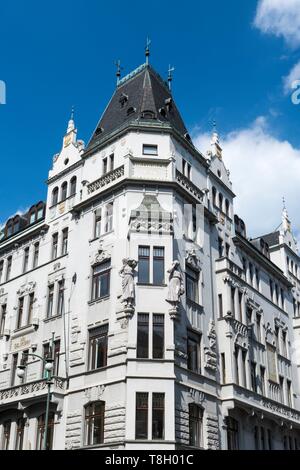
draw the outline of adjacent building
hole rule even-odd
[[[120,80],[87,146],[78,138],[73,116],[69,122],[61,150],[54,158],[47,182],[47,200],[33,205],[27,213],[10,218],[2,229],[0,243],[0,449],[42,449],[46,423],[47,382],[43,358],[52,358],[54,362],[46,446],[51,449],[298,449],[300,445],[299,357],[300,343],[300,260],[286,209],[279,230],[253,240],[248,238],[245,224],[234,212],[234,194],[229,173],[224,164],[218,134],[213,132],[210,150],[204,155],[195,148],[176,105],[168,85],[147,62]],[[19,378],[19,365],[26,372]]]

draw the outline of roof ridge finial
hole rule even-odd
[[[121,69],[122,71],[123,67],[121,67],[121,62],[119,58],[115,63],[117,70],[116,74],[117,80],[117,86],[119,83],[121,75]]]
[[[175,69],[175,67],[174,67],[169,64],[168,73],[168,85],[170,92],[171,90],[171,83],[173,79],[173,75],[172,73]]]
[[[70,118],[68,122],[67,134],[75,129],[74,116],[75,109],[74,105],[72,105]]]
[[[150,49],[151,40],[148,37],[147,35],[146,42],[145,53],[146,61],[146,65],[150,64],[149,63]]]

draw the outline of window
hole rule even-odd
[[[153,359],[160,359],[164,357],[164,315],[162,314],[153,314],[153,321],[152,348]]]
[[[222,376],[221,381],[222,379],[222,384],[226,384],[226,368],[225,353],[221,353],[221,366]]]
[[[0,336],[4,334],[5,328],[5,324],[7,308],[6,304],[2,304],[1,307],[0,327]]]
[[[102,213],[102,209],[100,208],[95,211],[95,220],[94,233],[94,237],[97,238],[101,236],[101,229]]]
[[[63,279],[58,282],[58,291],[57,310],[57,315],[63,315],[64,311],[64,297],[65,283],[64,279]]]
[[[24,432],[25,431],[26,419],[24,418],[19,418],[17,421],[16,435],[16,439],[15,450],[23,450]]]
[[[158,147],[159,146],[155,145],[144,144],[143,147],[143,155],[150,155],[154,156],[158,155]]]
[[[26,367],[28,362],[29,354],[29,350],[24,350],[22,353],[21,357],[20,364],[25,367],[24,372],[25,372],[23,376],[23,377],[20,378],[20,383],[22,384],[26,383],[27,379],[27,367]]]
[[[257,386],[256,369],[256,364],[255,362],[251,362],[251,386],[253,391],[256,392],[257,392]]]
[[[52,235],[52,260],[56,259],[58,255],[58,233],[56,233]]]
[[[108,325],[104,325],[100,327],[90,331],[89,334],[89,370],[93,370],[101,368],[107,366],[107,353],[108,331]]]
[[[140,246],[138,252],[138,281],[139,283],[148,284],[150,283],[150,247],[148,246]]]
[[[189,334],[187,340],[187,365],[188,369],[192,371],[197,373],[201,373],[201,365],[200,367],[201,361],[200,350],[201,340],[201,336],[196,334],[190,333]]]
[[[230,253],[230,244],[226,243],[225,246],[226,257],[229,257]]]
[[[37,211],[37,220],[39,220],[43,218],[44,214],[44,205],[42,202],[39,206],[38,204]]]
[[[18,354],[16,353],[17,354],[13,354],[12,358],[11,375],[11,380],[10,385],[13,386],[15,385],[16,373],[18,361]]]
[[[12,266],[12,256],[9,256],[7,259],[6,276],[6,281],[8,281],[10,279]]]
[[[49,318],[53,315],[53,311],[54,293],[54,284],[52,284],[48,286],[48,294],[47,311],[47,318]]]
[[[212,202],[215,207],[216,205],[216,196],[217,192],[215,187],[212,187]]]
[[[148,437],[148,393],[142,393],[138,392],[137,394],[136,392],[136,429],[135,438],[138,439],[147,439]]]
[[[291,409],[293,405],[292,403],[292,399],[291,386],[291,381],[289,380],[286,381],[287,389],[287,404]]]
[[[252,263],[249,263],[249,272],[250,284],[253,285],[253,267]]]
[[[222,212],[223,210],[223,196],[220,192],[219,194],[219,208]]]
[[[199,287],[198,289],[199,281],[199,273],[187,266],[186,269],[186,293],[187,299],[188,299],[196,303],[199,303]]]
[[[286,331],[283,330],[281,331],[282,335],[281,333],[282,341],[282,355],[285,357],[287,357],[287,344],[286,340],[287,334],[286,336]]]
[[[7,450],[9,449],[10,437],[11,425],[11,421],[5,421],[3,425],[3,435],[2,450]]]
[[[164,264],[164,247],[154,247],[153,250],[153,283],[156,285],[162,285],[164,282],[165,269]]]
[[[198,406],[194,404],[190,404],[189,407],[189,445],[196,447],[203,447],[203,409]]]
[[[68,185],[67,182],[64,182],[61,187],[61,201],[65,201],[67,198]]]
[[[0,283],[2,282],[2,278],[4,267],[4,262],[2,259],[0,262]]]
[[[265,396],[266,395],[265,378],[265,367],[261,366],[260,367],[260,388],[261,394]]]
[[[228,450],[238,450],[239,448],[238,435],[238,423],[234,418],[230,417],[226,417],[227,433],[227,438]]]
[[[18,308],[17,325],[17,329],[20,329],[22,325],[23,316],[24,304],[24,299],[22,296],[20,299],[19,297]]]
[[[164,439],[164,397],[165,399],[164,393],[153,393],[152,398],[152,439]]]
[[[228,199],[225,199],[225,212],[228,217],[229,215],[229,203]]]
[[[238,297],[239,313],[239,321],[241,322],[243,321],[242,310],[242,306],[243,294],[242,292],[238,292]]]
[[[262,315],[258,314],[256,316],[256,340],[260,343],[262,342],[261,333],[261,316]]]
[[[235,346],[234,353],[234,366],[235,378],[235,382],[238,386],[240,384],[239,375],[239,347]]]
[[[62,255],[63,255],[67,254],[68,250],[68,228],[64,228],[62,232]]]
[[[37,443],[36,448],[38,450],[42,450],[44,449],[44,445],[45,423],[45,413],[38,418]],[[46,450],[51,450],[53,446],[54,423],[54,413],[50,411],[49,416],[47,430],[47,435]]]
[[[102,164],[103,166],[103,175],[107,173],[107,158],[103,158]]]
[[[240,384],[244,387],[247,387],[246,368],[246,363],[247,355],[247,351],[243,350],[241,351],[242,353],[242,384]]]
[[[260,280],[259,269],[257,268],[255,268],[256,284],[257,290],[260,290]]]
[[[29,223],[31,224],[35,222],[36,218],[36,212],[34,208],[31,212],[30,210]]]
[[[235,293],[236,289],[235,287],[231,287],[231,311],[234,318],[235,316]]]
[[[105,221],[104,234],[113,230],[113,203],[110,203],[106,205],[105,212]]]
[[[34,244],[33,262],[33,269],[37,267],[38,266],[39,254],[39,242],[38,242]]]
[[[273,286],[273,282],[270,278],[269,282],[270,292],[270,297],[273,302],[273,293],[274,289]]]
[[[218,252],[219,258],[223,257],[223,242],[222,238],[218,237]]]
[[[94,266],[93,271],[93,279],[92,296],[92,300],[99,299],[109,295],[110,291],[110,272],[111,264],[110,260]]]
[[[284,378],[280,376],[279,378],[280,394],[280,402],[283,403],[284,403],[284,389],[283,391],[284,385]]]
[[[27,272],[28,268],[29,260],[29,247],[26,247],[24,251],[23,268],[23,273]]]
[[[74,196],[76,193],[76,191],[77,179],[75,175],[74,178],[73,176],[70,182],[70,196]]]
[[[110,162],[110,170],[111,172],[114,168],[114,154],[111,154],[109,158]]]
[[[149,356],[149,314],[147,313],[139,313],[138,315],[137,334],[137,358],[148,358]]]
[[[58,197],[59,191],[58,187],[55,187],[52,192],[52,204],[53,206],[57,204],[58,202]]]
[[[219,318],[223,318],[223,303],[222,294],[218,294],[218,298],[219,314]]]
[[[85,445],[93,445],[102,444],[104,441],[104,422],[105,406],[105,402],[100,401],[89,404],[89,405],[85,407]]]
[[[34,293],[31,293],[29,296],[28,310],[27,317],[27,325],[31,325],[32,324],[33,314],[34,300]]]
[[[45,343],[47,344],[43,344],[43,359],[47,359],[52,358],[52,351],[50,347],[50,343]],[[43,362],[42,374],[42,378],[46,378],[48,377],[48,373],[45,368],[45,362]]]

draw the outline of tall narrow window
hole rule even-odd
[[[273,293],[274,291],[273,282],[270,278],[269,282],[270,294],[271,301],[273,301]]]
[[[262,315],[258,314],[256,316],[256,339],[260,344],[262,339],[261,336],[261,316]]]
[[[104,422],[105,406],[105,402],[100,401],[89,404],[85,409],[85,445],[91,445],[102,444],[104,441]]]
[[[222,379],[222,384],[226,384],[226,368],[225,353],[221,353],[221,368],[222,374],[221,381]]]
[[[2,259],[0,262],[0,283],[4,281],[2,279],[4,267],[4,262]]]
[[[59,191],[58,187],[55,187],[52,192],[52,206],[56,205],[58,202],[58,197]]]
[[[17,326],[17,329],[20,329],[22,325],[24,309],[24,299],[22,296],[20,299],[19,297],[18,308]]]
[[[90,331],[89,336],[89,370],[93,370],[101,368],[107,366],[107,355],[108,333],[108,325],[104,325],[100,327]]]
[[[48,293],[47,310],[47,318],[49,318],[53,315],[53,311],[54,293],[54,284],[52,284],[48,286]]]
[[[280,395],[280,402],[284,404],[284,379],[281,375],[279,378]]]
[[[235,381],[238,386],[240,384],[239,373],[239,347],[236,346],[234,352],[234,363],[235,377]]]
[[[144,284],[149,284],[150,282],[150,247],[148,246],[140,246],[138,252],[138,282]]]
[[[164,315],[162,314],[153,314],[153,331],[152,336],[153,344],[152,351],[153,359],[160,359],[164,357]]]
[[[39,256],[39,242],[38,242],[34,244],[33,261],[33,269],[37,267],[38,266]]]
[[[56,259],[58,255],[58,233],[56,233],[52,235],[52,260]]]
[[[31,293],[29,296],[28,310],[27,317],[27,325],[31,325],[32,323],[33,316],[34,298],[34,293]]]
[[[253,285],[253,267],[252,263],[249,263],[249,272],[250,284]]]
[[[45,424],[45,413],[38,418],[38,423],[37,442],[36,449],[41,451],[44,447]],[[47,433],[46,450],[52,450],[53,445],[54,423],[54,413],[50,411],[48,420]]]
[[[100,299],[109,295],[110,291],[110,272],[111,264],[110,260],[109,260],[94,266],[93,271],[93,281],[92,296],[92,300]]]
[[[101,226],[102,216],[102,212],[101,208],[95,211],[95,221],[94,236],[95,238],[99,238],[101,235]]]
[[[184,176],[186,172],[186,162],[183,158],[182,161],[182,172]]]
[[[242,304],[243,296],[242,292],[240,292],[238,293],[239,307],[239,321],[241,322],[243,321],[242,314]]]
[[[148,393],[136,392],[136,418],[135,439],[148,439]]]
[[[43,344],[43,358],[44,360],[48,359],[52,359],[52,350],[50,347],[50,343],[45,343],[47,344]],[[45,362],[43,362],[42,374],[42,378],[46,378],[48,377],[48,373],[45,368]]]
[[[17,422],[16,435],[16,439],[15,450],[23,450],[24,434],[26,422],[26,419],[24,418],[19,418]]]
[[[189,333],[187,340],[187,365],[188,369],[194,372],[201,373],[201,368],[200,366],[201,362],[200,351],[201,337],[198,335],[191,333]]]
[[[164,406],[165,398],[165,393],[153,393],[152,398],[152,439],[164,439],[164,422],[165,404]]]
[[[219,318],[223,318],[223,303],[222,294],[218,294],[218,298],[219,314]]]
[[[11,374],[10,381],[10,385],[13,386],[15,385],[16,373],[18,361],[18,354],[16,353],[17,354],[13,354],[12,359]]]
[[[68,186],[67,182],[64,182],[61,187],[61,201],[65,201],[67,198]]]
[[[111,154],[109,158],[110,162],[110,170],[111,172],[114,168],[114,154]]]
[[[23,266],[23,273],[27,272],[29,263],[29,247],[26,247],[24,251]]]
[[[223,256],[223,241],[221,237],[218,237],[218,250],[219,258],[222,258]]]
[[[242,368],[243,366],[242,374],[242,378],[243,382],[242,385],[243,387],[247,387],[246,371],[246,367],[247,351],[243,350],[242,351]]]
[[[107,157],[103,158],[103,175],[107,173],[107,158],[105,158]]]
[[[227,436],[228,450],[238,450],[239,448],[238,424],[238,423],[235,419],[231,417],[227,417],[226,419],[227,429]]]
[[[282,330],[281,334],[282,338],[282,355],[285,357],[287,357],[287,343],[286,339],[287,335],[286,336],[286,331]]]
[[[26,383],[27,379],[27,366],[29,355],[29,350],[24,350],[22,353],[21,360],[20,362],[23,367],[24,365],[24,374],[20,379],[20,383],[22,384]]]
[[[60,340],[56,340],[55,342],[54,340],[53,350],[54,348],[53,355],[54,359],[53,368],[53,375],[55,376],[59,376],[59,372],[60,346]]]
[[[76,189],[77,179],[75,175],[74,178],[73,176],[70,182],[70,196],[74,196],[76,193]]]
[[[105,224],[104,231],[105,233],[109,232],[113,230],[113,203],[109,203],[108,205],[107,203],[105,210],[106,210],[105,215]]]
[[[235,316],[235,312],[236,314],[235,309],[235,287],[231,287],[231,311],[234,318]]]
[[[292,400],[291,385],[291,381],[289,380],[286,381],[287,389],[287,404],[291,409],[292,407]]]
[[[256,369],[256,364],[255,362],[251,362],[251,382],[252,390],[255,392],[257,392],[257,386]]]
[[[62,232],[62,255],[63,255],[67,254],[68,250],[68,228],[64,228]]]
[[[164,264],[164,247],[154,247],[153,250],[153,283],[156,285],[162,285],[164,282],[164,269],[165,271]]]
[[[6,276],[6,281],[8,281],[9,280],[11,276],[12,264],[12,256],[9,256],[7,259]]]
[[[201,448],[203,445],[203,409],[198,406],[194,404],[190,404],[189,407],[189,444],[192,446]]]
[[[149,356],[149,314],[147,313],[139,313],[138,315],[137,338],[137,358],[148,358]]]
[[[212,202],[215,207],[216,205],[216,198],[217,192],[215,187],[212,187]]]
[[[186,295],[188,299],[196,303],[199,303],[199,273],[188,266],[186,268]]]
[[[266,392],[265,381],[265,367],[261,366],[260,366],[260,388],[261,394],[265,396]]]
[[[6,316],[7,308],[6,304],[2,304],[1,307],[0,327],[0,336],[4,335],[5,327]]]
[[[10,439],[11,425],[11,421],[9,420],[7,421],[5,421],[3,427],[3,436],[2,449],[4,450],[8,450],[9,448]]]
[[[58,282],[58,290],[57,309],[57,315],[63,315],[64,311],[64,297],[65,283],[64,279],[63,279]]]

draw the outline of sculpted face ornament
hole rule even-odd
[[[136,260],[130,258],[126,258],[122,260],[123,264],[122,269],[118,272],[122,278],[122,296],[121,300],[124,305],[124,309],[126,313],[133,314],[134,312],[135,290],[135,285],[134,281],[135,269],[138,264]]]
[[[169,284],[168,295],[166,301],[170,303],[172,307],[169,311],[171,318],[175,318],[178,314],[178,309],[180,301],[180,297],[184,294],[185,290],[184,291],[183,275],[180,268],[180,263],[176,259],[173,263],[170,269],[167,271],[169,275]]]

